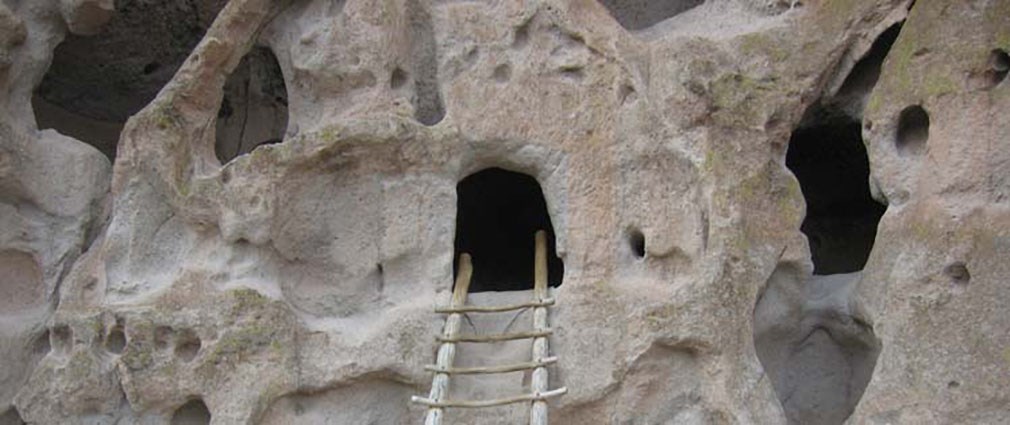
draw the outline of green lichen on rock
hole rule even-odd
[[[755,128],[763,125],[770,113],[770,97],[777,92],[778,88],[777,80],[770,78],[758,79],[739,73],[732,72],[723,74],[709,84],[713,107],[717,110],[713,114],[714,121],[727,126],[745,128]]]
[[[739,48],[741,53],[748,56],[759,56],[764,57],[775,63],[781,63],[790,58],[791,54],[788,44],[766,32],[756,32],[747,34],[740,37],[739,44]]]
[[[240,314],[249,311],[264,308],[271,300],[259,292],[249,288],[239,288],[227,291],[227,296],[230,297],[231,305],[231,311],[235,314]]]

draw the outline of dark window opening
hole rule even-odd
[[[173,415],[171,421],[171,425],[205,425],[210,423],[213,418],[206,405],[202,400],[196,399],[188,402],[177,409]]]
[[[134,1],[117,3],[117,9],[111,20],[95,35],[87,36],[68,34],[65,40],[56,47],[50,67],[31,99],[39,129],[52,129],[91,145],[113,160],[115,156],[120,134],[127,119],[148,104],[171,78],[200,40],[224,3]]]
[[[862,141],[860,123],[846,118],[837,117],[830,121],[815,122],[812,126],[796,130],[790,141],[787,157],[787,166],[799,180],[807,206],[807,215],[800,229],[808,238],[816,275],[854,272],[862,270],[873,246],[878,222],[886,208],[871,198],[869,188],[869,166],[867,154]]]
[[[283,139],[287,128],[288,118],[288,98],[286,86],[280,66],[276,57],[268,48],[256,46],[244,56],[240,63],[228,78],[224,87],[224,96],[217,117],[215,151],[220,162],[225,163],[236,157],[250,152],[259,146],[278,143]]]
[[[867,96],[876,84],[879,78],[883,62],[901,31],[904,21],[902,21],[893,25],[883,32],[874,42],[869,52],[855,64],[840,88],[837,97],[844,97],[856,94]]]
[[[995,49],[991,51],[989,60],[991,85],[994,86],[999,84],[1006,79],[1007,76],[1010,71],[1010,55],[1005,50],[999,49]]]
[[[546,230],[548,238],[548,285],[555,288],[562,283],[564,268],[562,261],[556,256],[555,235],[541,188],[537,181],[530,176],[497,168],[490,168],[471,175],[462,180],[457,187],[457,209],[454,263],[454,269],[458,269],[458,258],[461,253],[470,253],[473,264],[473,275],[469,292],[527,290],[533,288],[535,242],[534,237],[536,230]]]
[[[896,146],[897,150],[900,155],[920,155],[925,149],[929,136],[930,119],[928,114],[920,105],[914,105],[903,109],[899,116],[896,140]]]
[[[628,242],[631,249],[636,258],[644,258],[646,253],[645,244],[645,236],[641,231],[636,229],[632,229],[628,235]]]
[[[699,6],[704,3],[704,0],[598,0],[608,10],[618,23],[626,29],[631,31],[642,30]]]

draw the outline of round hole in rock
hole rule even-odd
[[[995,49],[991,51],[989,61],[991,80],[991,84],[994,86],[1003,82],[1010,71],[1010,56],[1005,50],[999,49]]]
[[[629,246],[631,250],[635,257],[640,258],[644,258],[646,253],[645,246],[645,236],[640,230],[636,229],[631,229],[628,234],[628,240]]]
[[[212,416],[204,402],[199,399],[195,399],[188,402],[178,408],[173,415],[171,421],[171,425],[206,425],[210,423]]]
[[[556,255],[555,234],[540,185],[534,178],[528,175],[497,168],[489,168],[465,177],[457,186],[457,207],[454,266],[458,266],[458,258],[461,253],[468,253],[472,256],[473,274],[469,292],[525,290],[533,288],[535,231],[546,230],[548,238],[548,284],[554,288],[562,283],[564,270],[563,262]]]
[[[495,68],[492,76],[494,80],[500,83],[507,82],[511,77],[511,67],[507,64],[502,64]]]
[[[238,66],[227,79],[224,88],[224,95],[218,115],[216,130],[215,152],[220,162],[225,163],[236,157],[250,152],[259,146],[281,142],[287,129],[288,117],[288,96],[285,82],[278,60],[269,48],[256,46],[244,56]]]
[[[113,161],[120,133],[127,119],[149,103],[169,80],[200,40],[225,2],[210,2],[116,1],[116,10],[111,19],[97,34],[89,36],[70,34],[55,49],[50,67],[32,96],[32,105],[39,129],[52,129],[92,145]]]
[[[957,285],[966,285],[970,282],[971,276],[964,262],[954,262],[944,268],[944,274],[951,279],[952,282]]]
[[[915,105],[905,108],[899,116],[896,143],[898,153],[902,155],[914,155],[921,154],[925,148],[929,135],[930,119],[928,114],[920,105]]]

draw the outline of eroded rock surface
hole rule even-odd
[[[426,394],[442,319],[432,308],[447,304],[453,283],[454,251],[475,238],[503,238],[486,245],[513,246],[512,234],[472,229],[467,211],[511,225],[549,221],[552,259],[551,388],[568,387],[568,394],[550,401],[551,424],[1000,423],[1010,420],[1010,351],[1006,253],[1010,248],[1010,121],[1004,116],[1010,99],[1010,1],[809,0],[601,1],[280,0],[182,1],[41,0],[0,2],[0,328],[0,424],[168,424],[419,423],[424,413],[408,396]],[[463,196],[463,179],[493,167],[527,176],[536,184],[504,197],[522,205],[498,216],[465,203],[494,201],[495,193]],[[527,282],[476,261],[474,304],[497,305],[529,299]],[[485,379],[459,379],[451,394],[459,398],[491,398],[523,392],[531,378],[515,372]],[[523,360],[528,342],[460,347],[459,366]],[[522,424],[529,408],[520,404],[495,409],[450,411],[451,423]],[[467,320],[467,333],[529,330],[529,311]]]

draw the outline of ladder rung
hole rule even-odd
[[[448,307],[437,307],[434,312],[443,314],[456,313],[487,313],[504,312],[517,310],[534,307],[544,307],[553,305],[556,301],[552,298],[547,298],[542,300],[503,306],[470,306]]]
[[[495,342],[544,337],[551,335],[552,331],[550,328],[542,331],[535,331],[499,334],[479,335],[463,335],[447,337],[445,336],[438,336],[437,339],[440,342],[475,342],[479,343],[488,342]]]
[[[416,396],[412,396],[411,401],[415,403],[437,408],[476,408],[491,407],[524,402],[544,400],[553,397],[562,395],[567,392],[567,388],[563,387],[557,389],[540,393],[526,394],[504,398],[488,400],[457,400],[435,401],[427,398]]]
[[[456,368],[440,368],[436,365],[426,365],[425,370],[438,373],[455,374],[489,374],[513,372],[534,369],[556,363],[558,359],[557,357],[548,357],[539,362],[527,362],[508,365]]]

